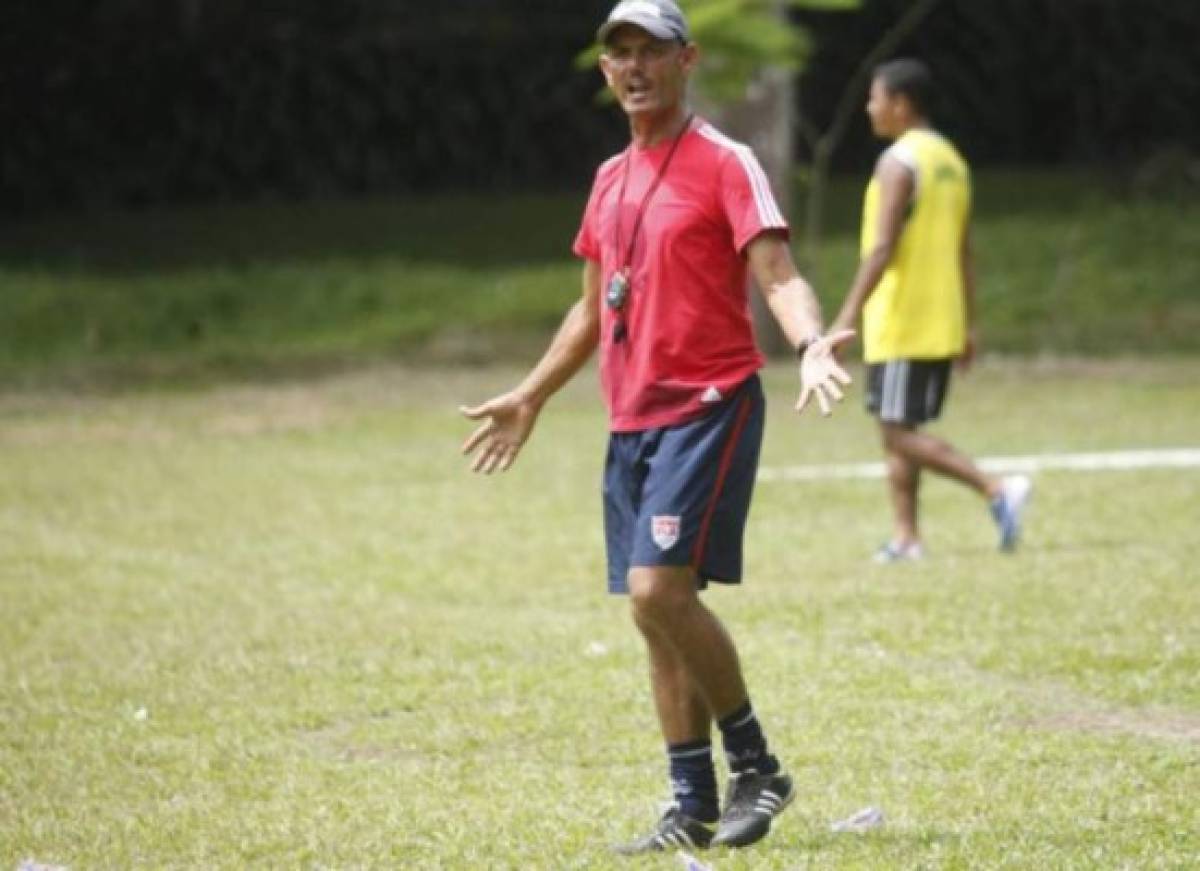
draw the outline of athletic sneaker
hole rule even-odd
[[[904,545],[893,542],[889,542],[881,547],[874,555],[873,561],[878,564],[890,564],[911,561],[918,561],[924,558],[924,552],[920,542],[910,542]]]
[[[769,832],[772,820],[785,809],[795,796],[791,777],[783,772],[771,775],[763,775],[753,771],[731,775],[726,797],[725,805],[712,846],[744,847],[757,842]]]
[[[1002,481],[1002,492],[991,502],[991,513],[999,531],[999,550],[1009,552],[1015,550],[1019,540],[1021,529],[1021,514],[1031,494],[1033,484],[1029,477],[1022,475],[1005,477]]]
[[[614,847],[616,852],[623,855],[634,855],[652,852],[661,852],[678,848],[691,849],[707,849],[714,838],[712,830],[704,824],[683,813],[678,805],[671,805],[659,821],[654,831],[632,842]]]

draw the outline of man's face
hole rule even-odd
[[[610,88],[627,115],[656,114],[672,110],[682,103],[686,94],[686,83],[698,57],[698,52],[694,44],[685,45],[675,40],[660,40],[634,25],[622,25],[609,36],[600,60],[601,69]]]
[[[902,113],[901,98],[897,95],[891,94],[882,79],[876,77],[871,84],[866,110],[869,117],[874,135],[886,139],[894,138],[898,131],[897,126]]]

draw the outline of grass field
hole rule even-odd
[[[511,383],[516,370],[377,367],[331,377],[199,390],[82,396],[25,391],[0,398],[0,868],[25,860],[85,868],[275,868],[536,869],[679,868],[675,857],[617,863],[606,847],[646,826],[665,792],[661,749],[648,700],[643,653],[621,602],[603,595],[598,483],[604,427],[591,374],[579,378],[551,406],[518,466],[504,478],[472,478],[456,453],[468,429],[453,408]],[[880,482],[762,483],[755,498],[746,588],[707,596],[738,638],[757,706],[801,793],[769,840],[747,852],[709,854],[716,869],[872,868],[1192,868],[1200,852],[1200,543],[1200,470],[1040,474],[1024,549],[1013,558],[996,554],[983,508],[967,493],[935,480],[925,492],[929,561],[885,571],[865,559],[886,533],[887,515]],[[942,431],[979,455],[1197,445],[1200,387],[1194,359],[1150,362],[990,364],[957,385]],[[861,411],[847,406],[831,421],[790,416],[791,373],[770,369],[766,465],[875,460],[874,438]],[[865,836],[831,834],[828,823],[871,803],[884,808],[886,827]]]
[[[327,372],[364,358],[479,363],[529,357],[578,293],[579,267],[569,252],[587,188],[583,179],[574,194],[182,207],[141,212],[50,217],[0,226],[0,385],[110,386],[290,374],[298,368]],[[1200,353],[1200,250],[1195,243],[1200,198],[1183,186],[1172,194],[1138,195],[1109,178],[1088,173],[986,172],[977,177],[976,236],[981,275],[980,306],[988,348],[1009,353],[1157,354]],[[835,310],[853,277],[862,178],[837,179],[828,196],[829,230],[817,283],[829,311]]]

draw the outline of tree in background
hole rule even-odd
[[[616,113],[595,112],[586,104],[600,81],[596,71],[571,72],[570,65],[614,0],[444,0],[415,14],[408,0],[298,0],[267,4],[230,0],[42,0],[37,3],[0,3],[0,217],[49,210],[186,202],[432,193],[448,191],[578,190],[599,158],[620,147],[627,133]],[[1138,173],[1137,184],[1169,190],[1189,177],[1200,147],[1200,72],[1193,48],[1200,43],[1200,1],[1158,0],[1148,6],[1120,0],[942,0],[894,50],[923,57],[935,69],[945,97],[939,119],[978,167],[1091,165]],[[783,198],[792,187],[804,198],[797,243],[811,273],[821,235],[822,170],[867,168],[878,150],[859,111],[864,61],[899,22],[937,0],[684,0],[706,50],[702,109],[734,135],[754,144]]]

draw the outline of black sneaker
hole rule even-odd
[[[713,838],[712,830],[703,823],[688,816],[676,805],[671,805],[660,819],[654,831],[632,842],[614,847],[615,852],[624,855],[633,855],[651,852],[661,852],[677,848],[692,849],[707,849]]]
[[[711,842],[712,846],[744,847],[757,842],[769,832],[772,819],[784,810],[794,797],[794,790],[791,777],[781,771],[772,775],[763,775],[753,771],[732,775],[728,787],[725,804],[716,835]]]

